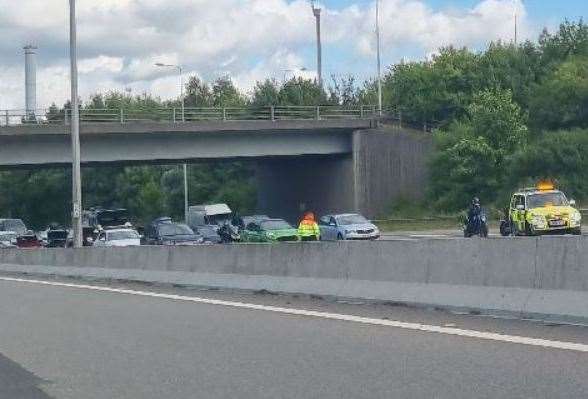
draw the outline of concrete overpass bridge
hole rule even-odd
[[[399,130],[384,132],[376,128],[375,109],[326,107],[267,107],[260,109],[210,109],[162,110],[141,115],[119,110],[88,110],[81,113],[81,155],[83,165],[194,162],[204,160],[243,159],[254,163],[259,186],[258,211],[295,219],[302,210],[310,209],[320,212],[362,211],[372,218],[380,213],[396,194],[411,198],[419,195],[424,177],[423,156],[430,144],[427,139],[415,140]],[[36,117],[35,123],[20,123],[13,113],[0,128],[0,168],[23,168],[70,165],[71,156],[68,114]]]

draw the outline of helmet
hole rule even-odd
[[[474,197],[472,201],[472,205],[477,206],[475,205],[479,206],[480,204],[480,199],[478,197]]]

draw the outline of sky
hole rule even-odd
[[[308,0],[78,0],[78,38],[80,95],[84,101],[95,93],[117,90],[137,94],[147,93],[166,99],[178,97],[180,77],[173,68],[157,68],[155,62],[183,66],[184,78],[194,74],[207,81],[228,75],[245,93],[251,93],[256,81],[271,77],[279,81],[293,76],[316,77],[316,44],[314,19]],[[565,18],[576,21],[588,14],[588,0],[381,0],[382,59],[385,66],[404,60],[417,60],[429,57],[441,46],[453,45],[482,51],[493,40],[512,41],[514,36],[514,14],[518,14],[520,39],[535,39],[545,27],[553,31]],[[54,103],[63,104],[69,96],[68,9],[66,0],[0,0],[0,93],[0,109],[24,109],[24,45],[31,43],[38,47],[37,102],[39,109]],[[322,8],[323,54],[323,75],[327,83],[331,77],[352,75],[361,80],[375,76],[375,0],[323,0],[318,4]]]

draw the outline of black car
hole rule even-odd
[[[158,218],[151,223],[147,228],[145,232],[145,241],[147,245],[196,245],[204,242],[202,235],[194,232],[191,228],[184,224],[174,223],[171,218]]]
[[[203,237],[204,243],[211,244],[218,244],[223,241],[218,233],[218,226],[210,225],[202,225],[200,226],[196,226],[192,227],[195,232],[199,234]]]
[[[265,220],[270,219],[270,217],[266,215],[253,215],[249,216],[240,216],[235,219],[232,223],[238,227],[240,231],[245,230],[246,226],[247,226],[251,223],[258,222]]]
[[[69,232],[64,229],[51,229],[47,231],[47,242],[46,246],[49,248],[65,248],[73,246],[73,241],[69,237]]]

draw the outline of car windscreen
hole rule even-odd
[[[9,220],[5,220],[3,224],[4,230],[8,231],[12,231],[17,233],[22,234],[26,232],[26,227],[22,221],[23,220],[17,219],[7,219]]]
[[[17,237],[17,234],[13,233],[10,233],[0,232],[0,242],[10,242]]]
[[[99,225],[106,226],[121,226],[128,222],[128,214],[126,210],[122,210],[108,211],[100,211],[97,215],[97,221]]]
[[[219,225],[226,223],[224,222],[229,222],[231,219],[231,214],[219,214],[215,215],[208,215],[207,218],[208,224]]]
[[[286,222],[281,220],[267,220],[269,221],[265,221],[261,222],[260,227],[261,225],[262,230],[277,230],[292,229],[292,226]]]
[[[364,217],[360,215],[345,215],[337,217],[337,220],[339,224],[344,226],[346,225],[365,224],[370,222]]]
[[[542,193],[529,195],[527,198],[527,206],[529,209],[542,207],[553,206],[568,206],[569,202],[563,193],[559,192],[555,192],[551,193]]]
[[[167,236],[188,235],[194,235],[193,230],[186,225],[180,224],[163,224],[159,226],[159,232],[161,236]]]
[[[138,234],[134,231],[130,230],[126,231],[113,231],[108,233],[108,240],[112,241],[121,240],[134,239],[138,239],[140,238]]]

